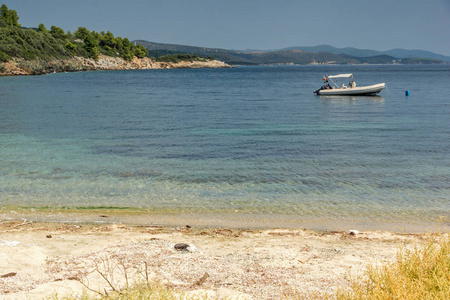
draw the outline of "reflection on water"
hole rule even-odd
[[[333,102],[333,101],[352,104],[356,104],[354,102],[358,101],[362,101],[378,103],[384,103],[385,100],[383,96],[379,95],[371,96],[329,96],[319,95],[320,99],[325,102]]]

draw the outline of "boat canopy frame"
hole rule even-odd
[[[351,73],[347,73],[349,74],[345,74],[331,75],[325,77],[326,79],[331,81],[336,87],[336,88],[340,88],[340,86],[334,81],[332,80],[334,79],[351,78],[352,81],[353,79],[353,74]]]

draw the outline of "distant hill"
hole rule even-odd
[[[445,62],[450,62],[450,56],[446,56],[434,53],[429,51],[419,50],[415,50],[395,49],[391,49],[393,50],[384,51],[385,54],[400,58],[419,58],[436,59],[441,60]]]
[[[230,50],[210,48],[191,46],[172,44],[157,43],[148,41],[140,40],[134,41],[135,44],[144,46],[149,52],[149,56],[157,58],[158,56],[168,54],[194,54],[205,57],[214,57],[214,58],[225,62],[229,64],[238,65],[253,65],[258,63],[253,62],[249,59],[248,55],[243,52]]]
[[[272,64],[376,64],[390,64],[398,61],[399,57],[372,50],[362,50],[354,48],[348,48],[340,49],[326,45],[314,47],[293,47],[275,51],[239,50],[231,50],[200,47],[182,45],[157,43],[143,40],[136,40],[135,43],[144,46],[149,52],[149,56],[157,57],[168,54],[193,54],[205,57],[212,57],[232,65],[249,65]],[[427,59],[407,60],[403,63],[443,63],[439,60],[426,58]]]
[[[159,55],[180,53],[193,54],[206,57],[213,57],[232,65],[249,65],[272,64],[298,64],[329,63],[341,64],[362,63],[369,63],[366,59],[357,58],[346,55],[341,55],[325,52],[321,52],[317,53],[297,50],[261,51],[243,51],[200,47],[172,44],[166,44],[140,40],[135,41],[135,44],[144,46],[149,52],[149,56],[153,56],[158,57]],[[391,63],[394,57],[385,57],[384,61],[378,63]]]
[[[366,57],[384,55],[388,55],[399,59],[406,58],[411,58],[434,59],[441,60],[445,62],[450,62],[450,56],[446,56],[434,53],[429,51],[418,50],[395,49],[384,51],[380,51],[365,49],[359,49],[350,47],[342,48],[338,48],[328,45],[311,46],[300,46],[285,48],[282,50],[299,50],[311,52],[327,52],[335,54],[344,54],[356,57]]]
[[[328,45],[321,45],[317,46],[300,46],[284,48],[283,50],[299,50],[311,52],[326,52],[336,54],[343,54],[358,57],[363,57],[376,56],[384,54],[378,51],[365,49],[359,49],[350,47],[344,48],[338,48]]]

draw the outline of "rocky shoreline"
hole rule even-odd
[[[205,61],[194,61],[166,62],[159,62],[147,57],[142,59],[135,57],[130,61],[126,61],[122,58],[100,55],[97,60],[89,58],[75,57],[69,59],[48,61],[40,60],[29,61],[21,59],[14,59],[4,63],[0,63],[0,76],[40,75],[49,73],[68,72],[90,71],[101,70],[128,70],[151,69],[168,69],[191,68],[231,68],[231,66],[223,62],[215,60]]]

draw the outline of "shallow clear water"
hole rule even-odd
[[[3,207],[80,207],[103,206],[142,208],[167,212],[202,213],[239,213],[251,215],[292,215],[306,219],[350,219],[370,222],[399,220],[430,221],[450,214],[450,102],[445,86],[450,80],[450,65],[436,66],[316,66],[240,67],[232,69],[170,70],[151,70],[73,73],[41,76],[0,78],[0,200]],[[377,97],[318,97],[311,92],[321,86],[322,75],[353,72],[357,86],[386,82],[388,87]],[[410,97],[405,97],[405,90],[410,90]]]

